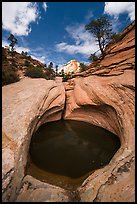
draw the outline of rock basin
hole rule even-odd
[[[12,201],[32,201],[37,191],[42,193],[35,197],[35,201],[42,201],[40,200],[51,201],[58,200],[59,202],[76,200],[87,201],[93,201],[98,196],[98,199],[110,200],[114,200],[114,195],[116,200],[122,200],[125,198],[130,200],[134,200],[134,113],[134,100],[133,89],[127,88],[125,87],[135,85],[130,83],[134,78],[134,71],[125,71],[124,75],[117,76],[113,82],[113,86],[111,79],[103,79],[103,84],[99,83],[97,88],[96,86],[98,79],[93,76],[81,79],[74,79],[75,84],[71,90],[66,86],[66,92],[63,84],[60,82],[47,81],[43,79],[32,79],[26,78],[14,84],[3,87],[3,156],[3,200],[7,202]],[[119,136],[121,142],[121,146],[108,165],[96,171],[87,177],[87,178],[77,190],[71,192],[71,191],[40,181],[31,176],[25,174],[27,159],[31,138],[33,134],[43,123],[59,120],[63,117],[65,119],[86,121],[106,129]],[[110,80],[110,84],[106,90],[108,90],[106,98],[106,92],[101,91],[102,86],[108,84],[108,80]],[[111,194],[106,194],[107,198],[100,198],[99,196],[103,196],[102,189],[108,192],[111,190]],[[125,86],[118,85],[116,82],[124,82],[124,78],[129,79],[130,76],[129,85],[127,79]],[[130,195],[128,198],[127,193],[130,189]],[[120,188],[120,195],[116,188]],[[94,78],[94,82],[91,87],[91,82]],[[112,88],[117,84],[117,89]],[[48,191],[48,196],[44,193]],[[39,90],[36,95],[36,89]],[[128,99],[128,103],[124,102]],[[45,196],[43,197],[42,191]],[[59,195],[57,199],[56,195]]]
[[[69,120],[59,120],[59,121],[47,123],[41,126],[32,137],[30,145],[29,156],[26,175],[28,174],[40,180],[54,185],[59,186],[65,189],[73,191],[77,189],[83,182],[86,178],[96,170],[108,164],[120,146],[120,141],[118,137],[112,133],[104,129],[85,122]]]
[[[58,79],[54,81],[50,80],[24,78],[19,82],[2,87],[2,184],[3,202],[20,201],[37,202],[58,202],[80,201],[89,202],[135,202],[135,166],[134,162],[135,156],[135,72],[134,68],[135,64],[135,20],[129,27],[124,30],[124,36],[122,40],[107,47],[108,53],[100,63],[100,68],[92,67],[86,72],[75,75],[73,79],[63,83]],[[98,126],[110,131],[119,137],[121,144],[119,149],[109,163],[109,164],[97,170],[88,176],[77,190],[73,191],[69,191],[57,186],[40,181],[29,175],[25,175],[28,154],[31,138],[34,132],[44,123],[60,120],[61,118],[68,120],[84,121]]]

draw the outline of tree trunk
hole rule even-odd
[[[102,47],[101,44],[99,37],[98,39],[99,47],[102,55],[103,57],[104,52]]]

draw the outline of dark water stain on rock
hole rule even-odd
[[[28,162],[27,169],[27,173],[41,180],[70,190],[75,189],[82,183],[87,176],[97,169],[101,168],[107,164],[108,164],[111,159],[119,148],[120,146],[120,141],[118,137],[112,133],[104,129],[85,122],[75,121],[68,120],[68,121],[61,120],[59,121],[47,123],[41,126],[32,137],[30,147],[30,158]]]

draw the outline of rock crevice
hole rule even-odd
[[[114,45],[114,44],[108,46],[108,54],[100,63],[100,69],[96,67],[92,67],[83,73],[75,74],[71,80],[63,83],[59,78],[55,81],[42,79],[35,79],[25,78],[18,82],[7,86],[3,86],[2,94],[2,151],[3,155],[2,162],[2,180],[3,202],[20,201],[43,201],[47,202],[52,201],[68,202],[71,200],[88,202],[89,201],[106,201],[110,202],[117,201],[135,201],[135,196],[134,176],[135,136],[135,73],[134,67],[135,63],[134,54],[134,39],[134,33],[133,24],[121,41]],[[25,170],[30,141],[32,135],[42,124],[60,119],[71,120],[79,120],[91,123],[104,128],[114,133],[120,138],[121,144],[120,148],[107,166],[97,170],[87,178],[79,188],[74,192],[69,192],[65,190],[39,181],[25,174]],[[30,183],[36,187],[32,189],[25,181]]]

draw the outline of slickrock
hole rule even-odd
[[[63,84],[59,81],[56,82],[51,80],[40,79],[36,79],[24,78],[19,82],[9,85],[2,87],[2,125],[3,139],[2,137],[3,145],[2,171],[3,175],[3,200],[8,201],[13,200],[15,196],[15,191],[19,189],[20,183],[24,175],[25,167],[27,160],[27,155],[30,141],[32,133],[44,122],[53,121],[61,119],[62,113],[63,108],[64,110],[65,92]]]
[[[134,173],[134,160],[135,130],[135,126],[134,122],[135,118],[134,111],[135,113],[134,107],[135,99],[134,92],[135,84],[134,77],[135,75],[134,70],[125,70],[124,74],[116,76],[106,77],[91,76],[82,78],[77,78],[73,79],[74,88],[69,89],[69,84],[66,84],[66,110],[64,114],[64,119],[80,120],[91,123],[104,128],[112,132],[117,135],[120,139],[121,143],[121,147],[110,162],[106,167],[96,171],[89,177],[79,189],[80,196],[82,201],[86,202],[95,200],[112,202],[115,201],[134,201],[134,181],[135,177]],[[131,163],[127,170],[123,171],[118,171],[123,166],[127,164],[127,163]],[[114,176],[114,183],[109,184],[108,179]],[[118,192],[117,189],[121,189]],[[106,195],[103,193],[106,192]]]
[[[42,79],[36,79],[24,78],[19,82],[2,87],[2,150],[3,154],[2,163],[2,176],[3,180],[2,184],[3,198],[3,202],[18,201],[41,201],[49,202],[52,201],[66,201],[103,202],[130,202],[135,201],[135,136],[135,47],[135,21],[122,32],[122,37],[120,41],[116,43],[110,43],[106,49],[107,55],[95,65],[91,64],[89,67],[90,69],[82,73],[75,74],[72,79],[67,82],[62,83],[59,77],[55,81]],[[76,191],[73,196],[63,189],[41,182],[29,176],[25,176],[25,170],[27,159],[28,150],[32,134],[36,131],[39,126],[44,123],[61,119],[62,117],[67,120],[79,120],[91,123],[104,128],[114,133],[120,138],[121,146],[109,163],[109,164],[91,174]]]
[[[73,75],[76,77],[65,83],[66,89],[66,109],[64,115],[64,119],[69,119],[85,121],[102,127],[114,133],[120,138],[121,144],[120,148],[107,166],[94,172],[91,176],[88,177],[79,189],[80,200],[86,202],[92,201],[97,202],[118,202],[129,201],[127,202],[135,201],[135,171],[134,167],[135,149],[135,72],[134,68],[135,64],[135,21],[130,26],[123,31],[124,35],[123,39],[115,44],[109,45],[106,50],[107,54],[104,59],[99,62],[98,67],[93,67],[85,72]]]
[[[51,185],[40,181],[30,176],[26,176],[23,180],[20,192],[17,198],[16,202],[69,202],[69,197],[66,192],[66,190],[62,189],[62,188]]]

